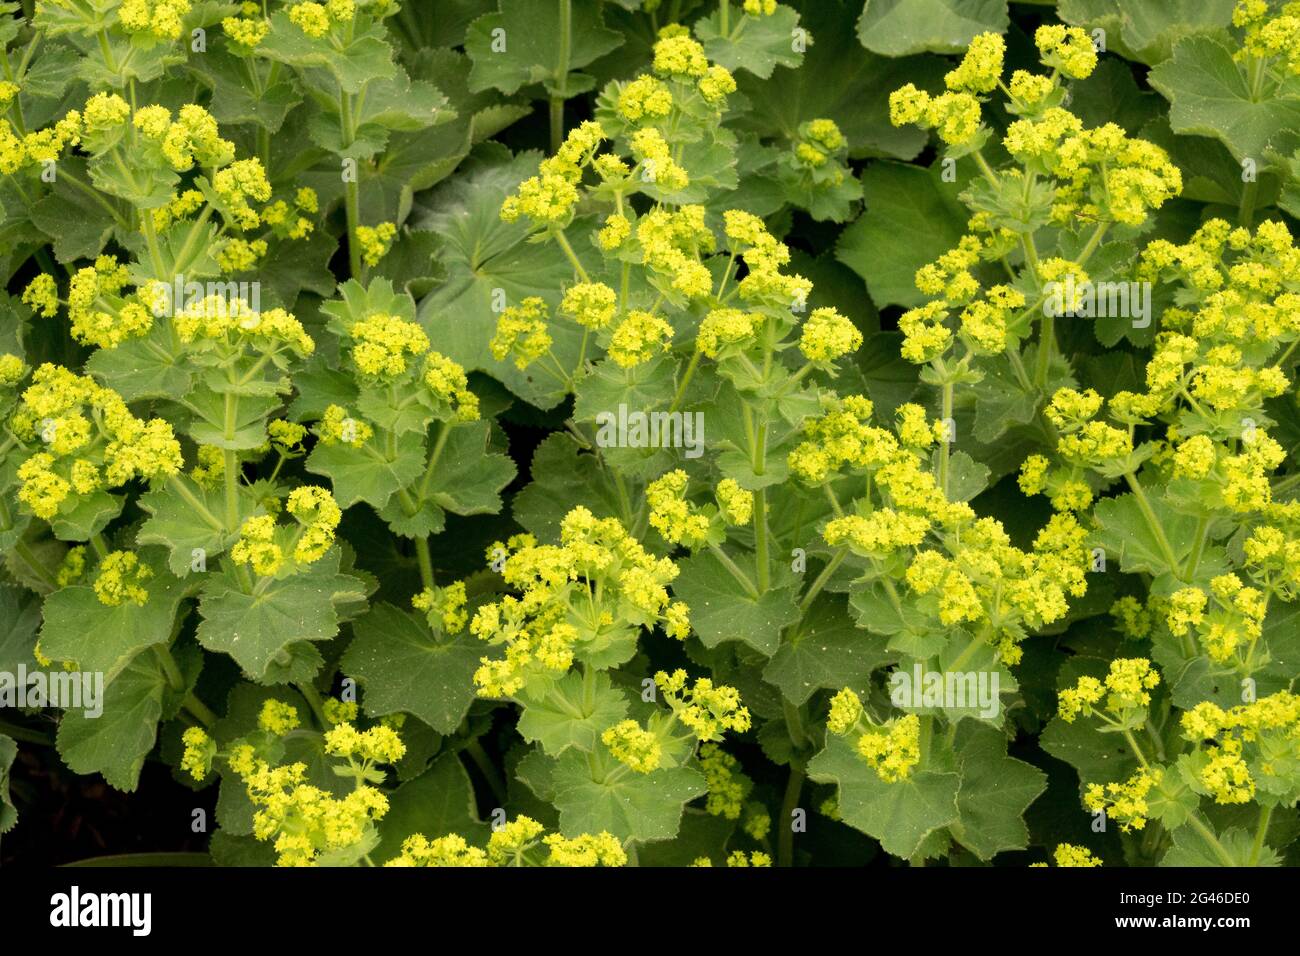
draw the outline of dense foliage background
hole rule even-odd
[[[0,727],[0,860],[31,864],[137,852],[201,854],[220,864],[495,862],[781,865],[1294,864],[1300,789],[1297,448],[1300,257],[1288,238],[1300,207],[1300,10],[1261,0],[794,0],[333,0],[327,4],[198,0],[43,0],[0,4],[0,270],[0,671],[99,672],[106,680],[103,714],[5,705]],[[620,411],[700,414],[703,452],[606,438],[600,427]],[[898,705],[894,672],[997,676],[996,712],[942,698]],[[1043,305],[1063,282],[1134,284],[1123,312],[1052,315]],[[259,298],[229,312],[186,297],[185,280],[221,300]]]

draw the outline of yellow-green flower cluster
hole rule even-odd
[[[727,524],[735,526],[745,525],[752,519],[754,500],[753,492],[741,488],[737,482],[729,478],[720,481],[714,494],[719,508],[719,512]]]
[[[673,334],[672,326],[660,315],[640,310],[631,310],[613,330],[608,349],[609,358],[621,368],[633,368],[650,361],[657,356],[669,350]]]
[[[1081,79],[1088,77],[1096,67],[1097,56],[1092,40],[1082,28],[1057,25],[1043,25],[1036,30],[1034,39],[1044,65],[1058,70],[1070,78]]]
[[[42,442],[45,449],[32,454],[18,466],[17,476],[21,483],[17,498],[36,516],[50,520],[71,495],[87,495],[102,488],[115,488],[137,477],[152,480],[177,474],[184,464],[180,448],[169,423],[162,419],[145,421],[133,416],[119,394],[65,368],[47,363],[37,369],[9,423],[14,435],[23,442]]]
[[[408,368],[408,355],[412,357],[422,355],[429,350],[429,339],[419,324],[385,313],[374,313],[352,324],[348,332],[353,342],[350,356],[362,375],[384,381],[390,381],[404,375]]]
[[[469,389],[467,376],[463,366],[438,352],[429,352],[426,358],[423,381],[435,400],[446,407],[453,421],[466,422],[477,420],[479,416],[479,401],[477,395]]]
[[[143,335],[152,327],[154,319],[153,311],[139,298],[125,300],[120,294],[129,281],[128,269],[111,256],[99,256],[93,266],[80,269],[72,275],[69,286],[68,307],[72,336],[79,341],[102,348],[114,348],[129,339]],[[49,316],[57,308],[53,280],[43,275],[33,281],[24,294],[24,300],[39,306]]]
[[[303,33],[315,40],[326,35],[333,27],[351,22],[355,14],[355,0],[328,0],[324,3],[310,2],[293,3],[288,9],[290,22],[299,27]]]
[[[1210,582],[1210,590],[1215,607],[1206,614],[1206,608],[1209,600],[1199,587],[1184,588],[1170,595],[1166,621],[1172,633],[1181,637],[1194,627],[1205,651],[1212,660],[1223,663],[1233,659],[1239,649],[1254,646],[1263,631],[1263,624],[1268,608],[1268,595],[1254,587],[1247,587],[1237,574],[1227,573],[1213,578]]]
[[[667,278],[675,291],[691,300],[709,296],[713,288],[713,276],[700,259],[701,254],[712,253],[717,240],[706,224],[704,206],[688,205],[674,211],[657,206],[638,220],[635,230],[644,263],[651,271]]]
[[[143,140],[155,147],[171,169],[177,172],[189,171],[196,165],[209,168],[223,166],[233,161],[235,150],[233,143],[220,137],[218,122],[205,108],[192,104],[182,106],[173,121],[171,110],[156,104],[143,107],[136,111],[132,121],[134,126],[142,135]]]
[[[645,493],[650,512],[649,524],[669,542],[694,549],[704,544],[708,535],[710,523],[707,516],[694,511],[685,496],[689,478],[684,471],[678,469],[667,473],[649,484]]]
[[[181,36],[184,16],[192,9],[189,0],[124,0],[118,10],[118,18],[123,28],[130,34],[143,34],[156,40],[173,41]]]
[[[942,140],[949,145],[958,146],[970,143],[980,131],[981,118],[980,101],[970,93],[949,91],[933,96],[909,83],[891,93],[889,101],[891,123],[896,126],[915,124],[927,129],[934,129]]]
[[[1058,713],[1065,722],[1072,722],[1081,714],[1088,716],[1100,716],[1104,720],[1111,720],[1096,707],[1104,699],[1104,709],[1120,718],[1125,717],[1129,712],[1147,707],[1151,699],[1150,690],[1158,686],[1161,677],[1146,658],[1125,658],[1112,661],[1104,681],[1088,676],[1079,678],[1074,687],[1062,690],[1059,694]]]
[[[189,773],[197,781],[203,780],[211,770],[212,763],[217,754],[216,744],[201,727],[189,727],[182,733],[182,741],[184,748],[180,765],[181,770]]]
[[[914,714],[906,714],[880,726],[864,731],[855,744],[855,750],[875,771],[880,780],[886,783],[895,783],[909,778],[921,759],[919,718]]]
[[[298,763],[272,768],[264,761],[258,761],[251,767],[240,761],[249,799],[257,808],[253,820],[253,835],[260,841],[274,840],[278,866],[316,866],[319,855],[332,851],[341,851],[361,844],[376,822],[387,814],[388,799],[375,787],[363,786],[340,798],[306,782],[306,764]]]
[[[107,554],[101,559],[98,572],[93,584],[93,589],[100,603],[109,606],[118,606],[128,603],[143,607],[148,598],[147,583],[154,575],[153,569],[141,562],[136,554],[130,552],[114,551]]]
[[[287,457],[294,457],[302,454],[304,450],[303,443],[308,433],[306,427],[300,424],[282,419],[276,419],[267,424],[267,438],[280,455]]]
[[[401,854],[384,865],[396,867],[487,867],[540,865],[566,867],[625,866],[628,858],[621,844],[608,832],[586,833],[570,838],[557,833],[543,836],[545,828],[535,820],[522,815],[494,830],[486,850],[471,846],[457,833],[430,840],[418,833],[404,841]],[[545,847],[546,855],[541,857],[541,847]]]
[[[1002,73],[1005,50],[1005,42],[999,34],[985,33],[974,36],[959,66],[946,75],[945,84],[949,90],[978,94],[989,93],[997,87]]]
[[[1104,812],[1107,817],[1120,823],[1122,832],[1144,829],[1150,813],[1147,797],[1151,789],[1160,783],[1164,772],[1161,768],[1145,768],[1138,771],[1126,781],[1087,785],[1082,802],[1093,813]]]
[[[522,370],[551,350],[552,338],[547,328],[548,309],[544,300],[539,297],[527,297],[518,305],[505,308],[498,319],[495,334],[489,345],[492,355],[499,361],[513,356],[516,367]]]
[[[230,224],[242,230],[257,228],[261,221],[260,217],[250,204],[250,200],[265,204],[271,197],[272,190],[261,163],[256,157],[233,162],[216,172],[213,178],[213,190],[224,205],[224,211]]]
[[[518,694],[532,678],[558,678],[589,650],[598,651],[618,639],[635,638],[640,629],[662,624],[669,635],[681,639],[690,632],[686,605],[671,601],[666,587],[679,574],[676,565],[668,558],[656,558],[631,536],[616,518],[599,519],[580,506],[569,513],[561,524],[560,545],[540,545],[529,535],[514,536],[509,543],[495,543],[487,552],[488,561],[505,560],[501,573],[507,585],[521,593],[479,607],[469,627],[474,635],[493,645],[505,645],[504,658],[484,658],[474,678],[480,697],[507,697]]]
[[[373,227],[360,225],[356,228],[356,238],[361,250],[361,256],[365,264],[372,267],[377,265],[382,258],[389,252],[397,232],[395,223],[389,222],[382,222]]]
[[[426,613],[430,625],[451,635],[462,631],[468,622],[466,585],[464,581],[458,581],[443,587],[425,588],[412,598],[412,606]]]
[[[377,763],[394,764],[405,755],[406,747],[395,730],[384,724],[378,724],[364,731],[360,731],[351,723],[341,722],[324,733],[324,751],[333,756],[343,757],[368,765]]]
[[[705,809],[709,814],[735,820],[739,818],[745,803],[753,788],[753,781],[741,771],[739,762],[735,757],[721,749],[718,744],[709,742],[701,745],[699,749],[699,763],[706,780],[707,793]]]
[[[1262,699],[1225,710],[1208,700],[1183,713],[1181,720],[1183,736],[1197,746],[1194,752],[1181,758],[1180,768],[1190,772],[1195,792],[1213,796],[1219,804],[1243,803],[1252,799],[1260,788],[1272,793],[1293,791],[1295,770],[1300,763],[1300,697],[1288,691],[1281,691]]]
[[[297,708],[287,703],[272,698],[265,701],[258,717],[258,726],[262,730],[279,737],[283,737],[301,725],[301,720]]]
[[[1054,515],[1035,538],[1032,552],[1014,547],[1001,523],[991,518],[979,518],[945,541],[946,553],[936,550],[922,550],[910,564],[904,576],[912,591],[926,599],[920,605],[947,627],[964,622],[988,624],[982,631],[1007,665],[1019,662],[1022,652],[1018,645],[1026,635],[1026,628],[1037,629],[1061,619],[1068,612],[1068,599],[1086,594],[1086,572],[1090,564],[1086,530],[1070,515]]]
[[[684,670],[678,669],[671,673],[660,671],[654,675],[654,681],[679,722],[691,730],[700,741],[720,741],[725,730],[742,733],[750,728],[751,720],[748,709],[742,706],[739,692],[732,686],[716,685],[709,678],[698,678],[688,687],[688,677]]]
[[[363,420],[350,416],[347,410],[339,405],[332,404],[327,407],[321,420],[316,424],[315,431],[324,445],[345,444],[357,448],[364,446],[373,436],[374,432],[372,426]]]
[[[571,317],[580,325],[587,329],[594,330],[604,329],[612,323],[617,313],[617,293],[609,286],[600,282],[580,282],[570,287],[565,293],[560,306],[560,312]]]
[[[862,334],[851,321],[833,308],[820,308],[813,311],[803,326],[799,346],[800,350],[809,361],[820,364],[829,364],[857,349],[862,344]]]
[[[294,548],[294,560],[300,564],[310,564],[320,559],[334,543],[335,531],[341,518],[341,510],[331,493],[323,488],[315,486],[300,486],[291,492],[287,501],[286,510],[299,521],[302,529]]]
[[[227,299],[220,295],[212,294],[188,305],[174,315],[172,323],[183,344],[197,343],[220,350],[240,350],[246,342],[263,352],[274,353],[285,347],[305,358],[314,352],[315,344],[302,325],[293,315],[281,308],[259,312],[253,311],[242,298]]]
[[[626,719],[602,731],[601,740],[618,761],[638,773],[647,774],[659,768],[663,757],[662,747],[658,737],[653,733],[642,728],[636,720]]]
[[[1084,847],[1068,844],[1058,844],[1052,857],[1057,867],[1089,868],[1102,866],[1102,860],[1092,854],[1090,850]],[[1046,864],[1032,864],[1036,866],[1046,866]]]

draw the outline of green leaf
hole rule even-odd
[[[618,492],[600,458],[584,452],[573,437],[562,431],[547,436],[536,448],[529,471],[532,481],[515,495],[511,506],[514,520],[540,540],[558,539],[563,518],[576,506],[585,506],[596,518],[617,517],[630,522],[630,517],[621,511]]]
[[[536,173],[538,158],[535,153],[512,157],[500,146],[483,146],[467,160],[460,174],[434,191],[412,218],[413,226],[443,235],[442,260],[448,279],[420,302],[419,320],[441,352],[470,370],[481,370],[491,374],[522,399],[544,409],[556,406],[567,391],[540,363],[519,371],[512,362],[493,359],[488,347],[496,329],[498,315],[493,303],[516,304],[528,296],[540,296],[553,306],[558,303],[562,286],[572,278],[573,268],[555,243],[526,243],[529,227],[522,220],[507,224],[498,217],[501,204],[523,179]],[[550,327],[555,341],[552,349],[561,365],[571,368],[576,364],[581,335],[573,323],[555,323]],[[578,255],[586,242],[577,242]],[[571,237],[580,234],[572,227]]]
[[[32,222],[52,239],[55,259],[68,264],[77,259],[94,258],[102,252],[110,237],[115,223],[114,217],[98,202],[88,202],[86,195],[60,184],[32,206],[30,214]]]
[[[71,770],[79,774],[101,773],[109,784],[117,789],[130,792],[135,790],[145,758],[154,747],[158,722],[162,715],[166,679],[154,655],[141,655],[129,664],[104,690],[101,715],[91,718],[82,711],[70,710],[62,716],[57,735],[57,749]]]
[[[515,477],[516,469],[509,457],[491,449],[492,430],[490,421],[481,420],[448,428],[445,444],[426,486],[420,488],[421,498],[431,501],[443,509],[459,515],[494,514],[503,508],[500,493]]]
[[[381,840],[370,856],[376,864],[382,865],[400,854],[402,843],[411,835],[420,834],[431,840],[448,834],[458,834],[475,846],[488,836],[488,827],[477,818],[474,793],[466,770],[456,754],[446,752],[424,774],[401,785],[389,798],[389,809],[379,826]]]
[[[951,828],[955,839],[981,859],[987,862],[1000,852],[1025,848],[1029,842],[1029,833],[1023,818],[1025,810],[1046,789],[1047,779],[1045,774],[1031,765],[1007,756],[1007,740],[1000,730],[968,720],[959,723],[956,745],[961,781],[957,802],[960,818]]]
[[[561,831],[568,836],[606,831],[618,839],[642,842],[673,839],[679,830],[684,804],[706,792],[704,776],[694,769],[683,767],[656,770],[648,774],[618,771],[623,767],[607,755],[595,768],[602,780],[595,780],[586,755],[573,748],[555,761],[553,776],[554,803],[560,813]]]
[[[889,305],[916,306],[928,300],[914,285],[915,271],[955,246],[964,233],[969,213],[958,199],[959,183],[941,183],[937,170],[890,162],[882,162],[869,165],[862,175],[867,212],[842,232],[836,248],[836,257],[865,280],[872,300],[879,308]]]
[[[1213,844],[1197,829],[1191,826],[1183,826],[1173,831],[1173,844],[1160,860],[1157,866],[1182,868],[1193,867],[1253,866],[1274,867],[1284,865],[1281,857],[1271,848],[1265,845],[1257,859],[1252,860],[1253,848],[1253,836],[1242,827],[1232,827],[1217,835],[1218,847]]]
[[[863,633],[849,616],[845,599],[837,595],[827,595],[819,598],[763,669],[763,678],[778,687],[786,699],[797,705],[803,704],[819,689],[838,689],[848,686],[865,686],[872,671],[890,661],[893,657],[885,649],[884,642]]]
[[[125,496],[113,495],[101,489],[89,494],[66,499],[62,504],[58,513],[50,522],[53,533],[59,540],[75,542],[87,541],[95,534],[101,531],[122,512]]]
[[[473,679],[483,653],[483,644],[465,632],[458,636],[437,640],[424,622],[392,605],[384,603],[373,606],[368,613],[351,624],[355,637],[341,660],[341,670],[361,683],[365,691],[362,701],[366,714],[375,717],[402,712],[409,712],[441,734],[454,734],[475,698]]]
[[[391,49],[383,39],[384,29],[376,24],[338,44],[322,39],[313,39],[290,21],[286,10],[281,9],[270,16],[271,30],[257,48],[259,55],[299,68],[323,68],[329,71],[343,92],[356,95],[370,82],[391,77],[395,72]]]
[[[546,753],[556,757],[572,746],[585,753],[594,752],[602,732],[622,719],[627,714],[628,702],[625,695],[612,687],[610,676],[606,672],[589,671],[586,685],[581,672],[570,671],[550,689],[541,701],[526,700],[516,728],[526,741],[540,743]]]
[[[469,89],[479,91],[492,87],[510,95],[526,85],[544,83],[551,91],[563,89],[568,75],[558,75],[558,54],[562,40],[561,8],[568,5],[570,14],[567,67],[569,71],[581,69],[622,44],[622,35],[604,27],[598,0],[575,0],[563,5],[552,0],[500,0],[497,12],[478,17],[467,29],[464,46],[474,64],[469,75]],[[575,88],[569,94],[582,91]]]
[[[804,55],[795,42],[800,16],[792,7],[779,3],[773,15],[749,16],[733,3],[729,30],[725,35],[721,27],[721,12],[717,9],[708,17],[697,22],[694,28],[696,36],[703,45],[708,59],[732,71],[743,70],[765,79],[770,78],[776,66],[799,67]],[[810,46],[817,36],[810,36],[804,41]]]
[[[330,444],[318,443],[305,462],[307,470],[330,477],[335,496],[341,508],[347,508],[359,501],[365,501],[377,509],[383,508],[394,494],[412,484],[423,472],[426,462],[423,440],[404,440],[398,444],[391,459],[381,456],[371,445],[359,449],[343,443]]]
[[[782,630],[799,619],[800,613],[795,598],[795,589],[792,583],[775,584],[761,595],[753,596],[711,551],[703,551],[678,564],[682,572],[673,584],[673,595],[689,605],[691,624],[705,646],[712,648],[725,641],[743,642],[768,658],[776,652]]]
[[[1004,33],[1009,24],[1006,0],[867,0],[856,28],[861,45],[874,52],[895,57],[924,52],[962,53],[977,34],[987,32]]]
[[[1138,497],[1132,493],[1098,501],[1093,510],[1098,529],[1094,534],[1094,544],[1105,549],[1108,559],[1118,559],[1121,570],[1128,573],[1145,572],[1158,577],[1156,588],[1163,583],[1171,584],[1179,577],[1195,544],[1197,518],[1176,512],[1157,499],[1149,499],[1155,520],[1154,526],[1145,519]]]
[[[1218,32],[1229,26],[1236,0],[1060,0],[1057,12],[1062,21],[1092,30],[1098,28],[1105,30],[1107,47],[1127,59],[1150,65],[1160,63],[1169,57],[1176,42],[1184,36]]]
[[[135,536],[138,545],[162,545],[169,550],[168,568],[178,577],[184,577],[194,570],[196,558],[201,558],[200,569],[219,555],[238,537],[238,532],[226,533],[224,525],[224,491],[220,486],[208,488],[198,485],[184,475],[177,475],[140,497],[137,503],[148,515]],[[265,512],[254,489],[244,484],[239,489],[239,525],[245,518]]]
[[[337,633],[339,620],[334,601],[365,595],[357,579],[339,573],[340,551],[333,547],[323,558],[300,573],[285,579],[264,581],[264,589],[247,594],[238,586],[238,577],[229,566],[206,583],[200,604],[201,621],[197,631],[197,640],[207,650],[229,654],[241,666],[249,678],[262,683],[280,683],[286,669],[299,665],[313,671],[320,665],[319,655],[309,644],[329,640]]]
[[[895,856],[910,858],[920,849],[927,836],[939,829],[956,823],[958,819],[957,796],[961,777],[955,773],[918,770],[906,779],[895,783],[884,783],[844,738],[829,734],[825,748],[808,763],[808,776],[817,782],[833,784],[837,787],[837,802],[843,822],[879,840],[884,849]]]
[[[18,822],[18,813],[10,792],[10,775],[12,766],[17,756],[18,750],[16,742],[5,734],[0,734],[0,834],[7,832]]]
[[[160,322],[156,324],[144,337],[131,339],[112,349],[97,349],[86,361],[86,371],[98,378],[129,402],[147,398],[162,398],[171,399],[188,394],[192,388],[193,374],[184,364],[184,356],[171,354],[172,335]]]
[[[42,617],[42,602],[22,588],[7,584],[0,584],[0,672],[15,673],[19,665],[30,666],[34,664],[34,650],[37,640],[37,633]]]
[[[258,60],[237,57],[218,47],[188,60],[189,65],[201,75],[212,91],[208,109],[220,124],[255,124],[273,134],[279,131],[289,112],[304,101],[292,73],[280,72],[277,81],[258,90],[249,83],[246,63],[251,63],[253,70],[259,70]]]
[[[62,588],[46,598],[41,635],[41,652],[53,660],[75,662],[79,670],[103,673],[109,684],[143,650],[152,646],[163,646],[170,640],[178,607],[185,594],[184,585],[166,571],[157,570],[145,585],[149,597],[142,607],[128,601],[115,607],[101,603],[92,586],[78,585]]]
[[[1268,147],[1277,141],[1281,132],[1300,130],[1300,83],[1289,77],[1282,80],[1279,88],[1269,96],[1253,95],[1246,74],[1233,57],[1233,51],[1223,43],[1211,37],[1193,36],[1177,42],[1172,57],[1150,71],[1148,81],[1170,101],[1170,124],[1175,133],[1203,135],[1217,138],[1239,162],[1249,156],[1259,162]]]
[[[1102,783],[1127,779],[1138,767],[1121,735],[1098,733],[1094,724],[1084,717],[1068,723],[1057,716],[1050,721],[1040,736],[1039,743],[1045,752],[1075,767],[1082,781]]]

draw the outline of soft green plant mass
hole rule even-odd
[[[18,839],[38,789],[18,785],[24,762],[103,781],[145,805],[213,787],[207,850],[217,863],[342,866],[1279,865],[1300,860],[1300,417],[1294,381],[1300,353],[1300,4],[1276,2],[776,0],[39,0],[0,7],[0,698],[0,830]]]

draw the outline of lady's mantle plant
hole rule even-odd
[[[102,709],[48,700],[58,732],[32,708],[0,714],[0,830],[12,825],[11,741],[131,792],[154,761],[187,786],[219,788],[211,855],[227,864],[444,866],[861,864],[1276,865],[1294,859],[1299,772],[1295,347],[1300,338],[1292,181],[1299,130],[1287,107],[1300,22],[1290,4],[1217,4],[1192,26],[1043,8],[971,17],[904,0],[894,18],[844,1],[473,0],[435,19],[388,0],[232,4],[166,0],[46,0],[5,6],[0,35],[0,184],[7,294],[0,302],[0,670],[102,675]],[[1125,58],[1152,68],[1143,90]]]

